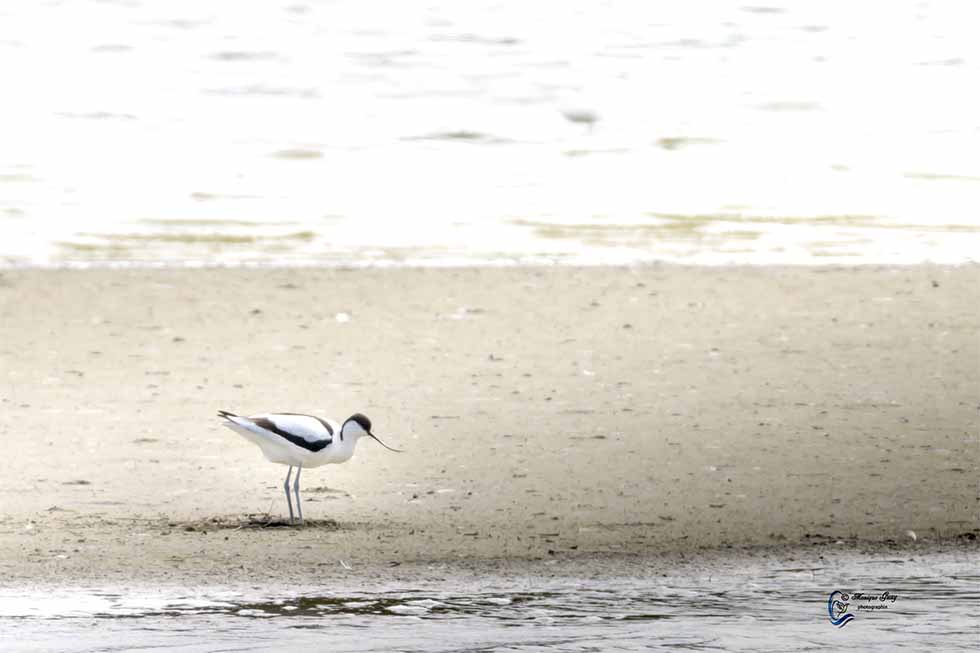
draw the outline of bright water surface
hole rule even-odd
[[[224,651],[299,650],[359,651],[540,650],[544,648],[573,651],[674,649],[720,651],[844,649],[867,651],[975,650],[980,637],[980,577],[976,557],[960,554],[866,556],[831,563],[773,563],[715,571],[710,575],[593,579],[487,576],[475,587],[472,580],[447,578],[406,587],[375,587],[369,591],[320,587],[271,594],[260,590],[68,590],[33,592],[0,590],[0,637],[4,651],[52,651],[79,652],[139,650]],[[852,611],[856,618],[841,629],[830,624],[826,599],[835,590],[889,593],[898,597],[887,609],[873,612]]]
[[[876,3],[788,1],[496,3],[450,0],[389,2],[293,0],[276,1],[16,0],[0,3],[0,265],[123,264],[503,264],[517,262],[860,263],[976,260],[980,249],[980,51],[974,2],[950,0]]]

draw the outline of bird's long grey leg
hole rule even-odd
[[[302,468],[301,466],[297,466],[297,474],[295,478],[294,485],[294,491],[296,500],[296,504],[299,518],[299,523],[302,524],[303,522],[303,517],[301,504],[301,500],[299,491],[300,481],[300,476]]]
[[[289,490],[289,486],[290,478],[292,470],[292,466],[290,466],[283,486],[286,494],[287,502],[289,509],[290,519],[290,523],[292,523],[294,519],[292,504]]]

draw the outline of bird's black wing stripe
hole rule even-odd
[[[332,436],[334,432],[333,433],[333,429],[330,424],[326,421],[318,417],[315,418],[324,426],[328,433]]]
[[[311,442],[301,437],[280,429],[275,423],[266,418],[259,418],[251,420],[258,426],[276,434],[297,446],[313,452],[318,452],[330,444],[331,439],[327,439]]]
[[[306,417],[310,417],[320,422],[324,427],[328,433],[332,436],[334,433],[333,429],[330,424],[326,421],[317,416],[304,414],[294,413],[278,413],[278,414],[299,416]]]

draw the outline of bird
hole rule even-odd
[[[352,414],[341,426],[332,420],[299,413],[263,413],[250,416],[243,416],[220,409],[217,414],[224,419],[223,425],[238,433],[260,447],[267,460],[290,467],[283,486],[286,495],[291,525],[295,520],[289,485],[293,467],[297,468],[293,489],[295,496],[299,524],[304,523],[300,498],[300,475],[303,468],[311,468],[329,464],[346,462],[353,456],[356,443],[362,436],[370,436],[387,449],[397,452],[402,452],[387,445],[372,433],[371,419],[360,413]]]

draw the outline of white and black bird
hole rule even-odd
[[[349,461],[353,455],[356,443],[362,436],[369,436],[386,448],[396,452],[401,451],[388,446],[371,432],[371,421],[364,415],[357,412],[340,425],[331,420],[309,415],[290,413],[264,413],[246,417],[222,410],[217,413],[226,420],[223,424],[258,445],[267,459],[272,462],[289,466],[284,485],[291,522],[295,521],[289,485],[293,467],[298,468],[292,489],[295,495],[299,522],[303,521],[299,484],[302,469]]]

